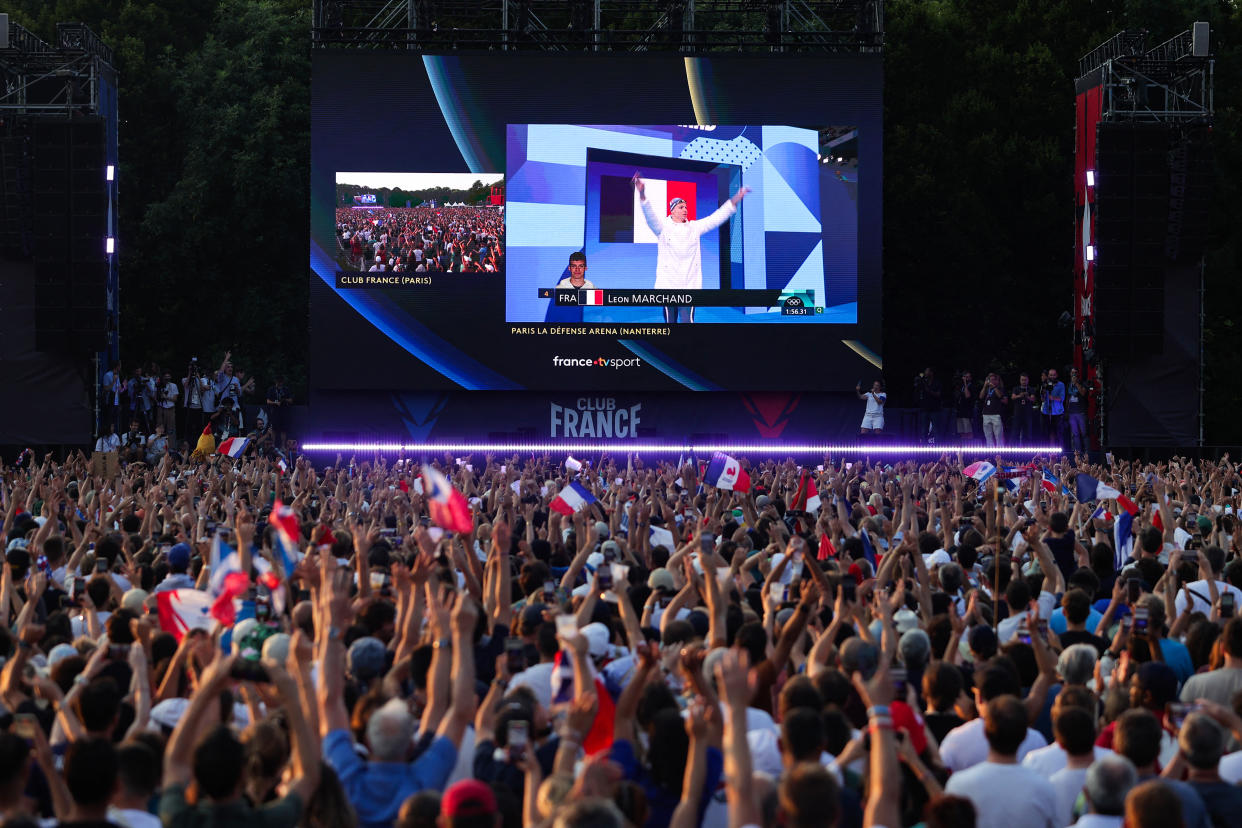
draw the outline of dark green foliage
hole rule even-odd
[[[1227,0],[888,0],[886,10],[885,371],[898,394],[919,367],[999,369],[1007,374],[1069,360],[1071,341],[1055,320],[1072,302],[1074,89],[1079,57],[1122,28],[1148,28],[1153,44],[1201,20],[1211,20],[1217,65],[1215,148],[1219,173],[1207,283],[1208,442],[1242,442],[1242,424],[1233,413],[1242,407],[1242,327],[1235,310],[1242,302],[1238,257],[1242,198],[1242,9]],[[49,38],[57,21],[84,21],[115,49],[121,81],[121,215],[123,355],[129,363],[148,358],[179,365],[192,352],[211,364],[230,346],[238,363],[268,381],[279,366],[286,369],[298,398],[305,400],[311,0],[9,0],[7,10],[39,35]],[[711,0],[700,0],[701,25],[723,21],[706,13]],[[739,15],[739,20],[762,27],[762,14]],[[629,28],[650,24],[635,17]]]

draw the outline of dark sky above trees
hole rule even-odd
[[[1211,20],[1216,66],[1215,150],[1219,172],[1207,273],[1208,443],[1242,442],[1242,422],[1234,415],[1242,402],[1242,320],[1236,319],[1242,291],[1238,260],[1242,166],[1242,9],[1225,0],[890,0],[886,7],[885,150],[885,373],[898,397],[922,365],[1011,373],[1070,361],[1070,333],[1055,324],[1072,299],[1074,89],[1078,58],[1122,28],[1147,28],[1153,45],[1200,20]],[[8,0],[7,11],[45,39],[58,21],[84,21],[114,48],[121,80],[122,357],[180,362],[191,348],[202,357],[231,347],[238,362],[265,377],[282,368],[304,394],[306,369],[311,0]]]

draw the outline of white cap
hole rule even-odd
[[[588,650],[590,655],[597,659],[612,655],[612,648],[609,642],[610,636],[608,627],[598,622],[593,622],[583,627],[579,632],[588,639]]]

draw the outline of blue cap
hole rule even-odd
[[[192,550],[188,544],[183,542],[177,544],[170,548],[167,554],[167,558],[170,568],[174,571],[183,571],[188,569]]]
[[[685,203],[684,198],[676,197],[670,200],[668,209],[670,213],[679,204]]]

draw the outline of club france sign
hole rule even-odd
[[[550,403],[550,436],[569,438],[637,438],[642,404],[635,404],[628,407],[618,406],[615,397],[578,397],[573,406]]]

